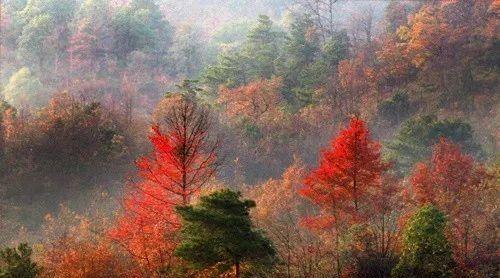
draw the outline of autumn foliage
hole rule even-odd
[[[345,114],[356,113],[369,109],[374,96],[373,95],[375,82],[374,81],[375,76],[374,69],[367,62],[365,56],[368,55],[363,53],[353,59],[341,61],[338,66],[338,80],[340,92],[342,99],[341,104],[342,102],[341,108]]]
[[[500,0],[384,1],[291,0],[217,1],[92,0],[11,0],[1,4],[0,79],[0,276],[90,277],[233,277],[235,272],[245,277],[418,277],[422,276],[497,277],[499,272],[498,228],[500,224],[498,210],[500,166],[499,156],[499,48]],[[260,264],[262,241],[248,241],[249,228],[275,248],[277,258]],[[238,190],[247,209],[241,210],[240,197]]]
[[[317,219],[323,224],[349,216],[353,220],[363,216],[373,195],[374,190],[380,187],[381,175],[388,165],[381,160],[379,144],[371,139],[369,132],[364,122],[357,118],[352,118],[348,127],[340,131],[339,136],[330,142],[330,148],[322,152],[319,164],[304,181],[305,185],[301,192],[303,196],[309,199],[320,207],[325,215]]]
[[[93,277],[97,278],[120,277],[141,277],[136,270],[132,269],[130,264],[126,265],[126,261],[115,251],[110,243],[104,240],[92,241],[81,241],[71,237],[66,237],[54,242],[54,243],[44,254],[43,263],[44,267],[41,277],[66,278],[89,278]]]
[[[180,227],[179,220],[174,210],[177,205],[185,205],[189,203],[191,197],[197,193],[214,175],[218,165],[217,153],[218,143],[209,141],[209,116],[191,100],[186,99],[170,108],[168,115],[165,119],[166,133],[162,132],[158,125],[152,126],[152,133],[149,138],[154,148],[153,154],[141,158],[136,162],[141,180],[130,183],[130,188],[124,199],[124,214],[119,220],[116,228],[111,231],[111,237],[116,240],[146,268],[154,272],[171,265],[173,259],[172,253],[177,243],[176,233]]]
[[[493,256],[490,250],[485,249],[484,242],[488,242],[489,238],[480,238],[480,235],[489,235],[488,229],[492,229],[490,219],[486,218],[484,196],[491,191],[487,182],[491,177],[481,165],[475,162],[471,156],[462,153],[459,146],[443,138],[434,148],[432,157],[428,162],[417,164],[411,178],[411,182],[415,199],[419,204],[432,203],[448,215],[450,219],[454,251],[457,261],[461,263],[463,268],[473,267],[472,262],[484,261]]]
[[[302,186],[302,181],[307,174],[307,169],[302,161],[296,160],[290,167],[286,169],[281,178],[277,179],[270,179],[264,183],[250,189],[247,194],[253,198],[258,205],[254,211],[253,216],[259,226],[263,227],[273,242],[282,261],[278,268],[283,274],[290,275],[296,273],[303,277],[314,277],[326,271],[332,271],[332,265],[322,265],[320,262],[325,259],[327,260],[331,259],[331,254],[330,245],[325,243],[319,238],[305,227],[301,223],[302,218],[307,216],[309,212],[309,208],[306,200],[299,194],[299,190]]]
[[[233,89],[222,87],[220,90],[219,102],[227,107],[226,111],[230,117],[245,116],[255,121],[256,121],[267,115],[273,115],[273,113],[282,101],[280,90],[283,82],[281,78],[274,78],[268,80],[264,79],[251,82],[246,85]]]

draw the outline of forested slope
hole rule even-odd
[[[201,1],[11,0],[1,3],[0,92],[0,244],[5,247],[28,241],[29,245],[0,252],[0,276],[17,277],[233,277],[439,277],[494,277],[498,271],[497,231],[499,119],[498,29],[500,6],[499,1],[324,1],[314,0],[282,1]]]

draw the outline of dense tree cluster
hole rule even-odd
[[[369,1],[303,0],[252,1],[256,10],[266,7],[268,15],[251,14],[254,21],[236,20],[226,23],[207,21],[200,27],[178,9],[177,1],[132,0],[126,1],[85,0],[9,0],[2,5],[0,59],[0,277],[496,277],[499,271],[498,242],[498,207],[500,167],[498,160],[498,31],[499,1],[390,1],[373,4]],[[222,4],[218,1],[189,1],[192,10],[221,6],[214,18],[223,19],[250,14],[245,0]]]

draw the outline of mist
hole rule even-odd
[[[341,277],[405,277],[405,253],[414,252],[404,240],[406,228],[429,216],[438,228],[443,214],[442,242],[446,258],[428,259],[449,261],[448,278],[474,272],[477,277],[489,277],[499,269],[496,246],[499,130],[498,57],[498,6],[495,1],[199,0],[81,0],[5,0],[0,5],[0,247],[9,248],[27,242],[34,265],[24,277],[224,277],[244,275],[251,277],[319,277],[331,273]],[[249,249],[236,264],[222,254],[218,261],[195,261],[188,239],[209,237],[196,228],[207,223],[187,223],[195,217],[180,208],[187,206],[203,211],[219,203],[217,197],[247,210],[249,230],[269,249]],[[0,274],[9,273],[7,260],[0,254]],[[94,263],[92,271],[82,270],[87,260]],[[308,263],[301,252],[313,250]]]

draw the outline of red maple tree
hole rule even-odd
[[[350,122],[349,127],[340,131],[339,136],[332,141],[329,149],[323,151],[320,159],[319,166],[304,180],[305,186],[301,189],[301,194],[315,203],[322,208],[327,210],[338,209],[354,216],[359,216],[366,207],[365,201],[369,200],[374,188],[377,188],[380,184],[381,173],[389,167],[387,163],[382,162],[380,152],[380,144],[372,140],[368,130],[364,122],[355,117]]]
[[[110,233],[111,237],[116,240],[131,254],[135,257],[144,268],[154,272],[172,263],[173,258],[172,254],[177,242],[176,235],[180,224],[174,210],[177,205],[185,205],[189,203],[191,197],[214,176],[219,164],[217,153],[219,144],[217,140],[211,140],[210,131],[210,118],[207,112],[193,101],[186,98],[182,98],[171,107],[165,117],[166,132],[164,134],[158,125],[152,127],[152,133],[149,138],[154,148],[152,155],[140,158],[136,163],[139,171],[140,181],[130,183],[130,188],[124,198],[124,214],[119,220],[117,225]]]
[[[412,186],[414,200],[419,204],[431,203],[447,214],[450,219],[454,250],[457,261],[465,268],[473,261],[479,261],[485,256],[491,256],[487,250],[481,250],[484,246],[484,239],[480,239],[481,234],[490,233],[481,229],[489,229],[486,218],[487,214],[484,207],[482,199],[487,195],[487,182],[489,176],[483,167],[475,162],[471,156],[461,153],[460,146],[442,137],[439,142],[434,148],[432,158],[427,162],[417,164],[413,173],[410,178]]]
[[[372,140],[365,124],[361,119],[352,118],[348,127],[340,131],[338,137],[332,140],[329,148],[322,152],[318,167],[311,172],[304,181],[304,187],[300,190],[300,194],[320,207],[321,211],[320,215],[305,219],[305,224],[314,229],[326,229],[333,233],[336,253],[336,270],[339,277],[342,273],[342,264],[340,258],[340,233],[346,229],[351,221],[357,222],[367,218],[369,212],[373,206],[373,200],[377,191],[380,187],[382,173],[390,166],[381,160],[380,149],[380,144]]]

